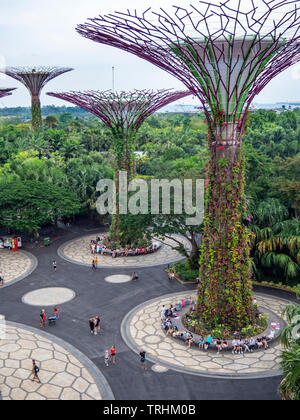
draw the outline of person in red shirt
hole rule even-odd
[[[115,363],[115,358],[116,354],[115,345],[113,345],[110,350],[110,359],[113,363],[114,365]]]

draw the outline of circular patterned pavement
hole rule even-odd
[[[105,279],[103,279],[109,283],[126,283],[131,280],[131,277],[126,275],[127,274],[114,274],[116,275],[105,277]]]
[[[48,288],[38,289],[28,293],[23,296],[22,299],[23,303],[34,306],[53,306],[57,305],[62,304],[71,300],[75,297],[75,292],[71,289],[59,287],[50,287]]]
[[[279,361],[282,348],[279,340],[270,348],[240,355],[222,351],[219,355],[214,351],[205,352],[194,347],[189,349],[187,344],[165,334],[161,326],[161,311],[162,305],[167,306],[184,297],[191,296],[191,292],[167,295],[146,302],[133,309],[123,320],[121,327],[122,336],[128,346],[135,352],[139,352],[141,347],[149,353],[148,359],[154,363],[186,373],[208,376],[243,378],[247,377],[276,376],[280,374]],[[272,312],[279,316],[288,301],[261,294],[256,293],[256,298],[259,306]]]
[[[111,256],[107,256],[97,255],[98,259],[98,267],[115,268],[120,268],[145,267],[166,264],[170,264],[176,261],[182,260],[183,256],[177,251],[171,248],[168,244],[176,245],[176,243],[170,239],[166,239],[163,244],[157,252],[150,254],[138,256],[112,258]],[[58,251],[58,255],[62,258],[70,262],[84,265],[91,266],[93,256],[90,250],[90,241],[103,234],[94,233],[93,235],[84,236],[67,242],[59,247]],[[181,241],[188,250],[190,247],[189,242],[183,237],[176,237],[176,239]]]
[[[0,271],[4,279],[4,283],[3,286],[0,286],[0,289],[13,284],[14,283],[21,280],[29,275],[34,271],[37,266],[37,260],[35,256],[30,253],[20,250],[15,252],[7,249],[0,249]]]
[[[4,400],[91,400],[114,399],[111,389],[103,376],[91,361],[76,349],[63,341],[49,334],[40,332],[36,329],[18,324],[8,322],[6,328],[6,337],[0,341],[0,391]],[[35,359],[40,369],[39,376],[42,383],[32,382],[32,359]]]

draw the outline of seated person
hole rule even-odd
[[[262,342],[266,350],[267,349],[269,348],[268,344],[267,340],[268,342],[266,335],[263,335],[262,338]]]
[[[245,339],[244,344],[244,353],[249,352],[250,352],[250,344],[248,339]]]
[[[267,342],[275,338],[276,331],[274,327],[271,327],[271,329],[270,333],[267,337]]]
[[[191,348],[191,344],[193,343],[193,335],[194,334],[190,333],[189,334],[186,341],[187,341],[188,347],[189,348]]]
[[[204,350],[206,350],[211,346],[209,345],[213,344],[213,338],[210,334],[206,339],[206,341],[204,345]]]
[[[254,338],[252,337],[250,337],[249,342],[249,346],[250,352],[254,352],[253,351],[256,346],[256,342]]]
[[[237,340],[237,348],[238,354],[243,354],[244,343],[242,339],[238,339],[240,340]]]
[[[204,347],[205,342],[205,338],[202,336],[200,336],[199,343],[199,349],[203,349]]]
[[[226,340],[222,340],[222,349],[227,349],[228,347],[228,342]]]
[[[128,254],[129,251],[127,247],[125,249],[125,255],[127,258]]]
[[[258,337],[256,341],[256,342],[258,349],[261,349],[263,346],[262,338],[260,337]]]
[[[238,343],[237,339],[233,339],[232,342],[232,354],[235,354],[233,353],[237,354],[238,348]]]
[[[219,352],[222,351],[222,343],[221,339],[218,338],[216,341],[217,354],[221,353]]]
[[[176,307],[175,306],[176,311],[181,311],[182,307],[181,301],[178,301]]]

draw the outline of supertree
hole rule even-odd
[[[198,0],[186,7],[173,6],[172,11],[161,9],[157,12],[149,9],[142,13],[135,11],[119,12],[90,19],[84,24],[78,26],[77,31],[83,36],[96,42],[113,46],[134,54],[169,72],[185,84],[200,100],[203,105],[208,126],[208,141],[211,156],[207,172],[209,181],[206,192],[203,242],[200,260],[200,279],[198,291],[198,317],[210,327],[223,324],[233,329],[243,328],[253,321],[251,273],[249,251],[251,235],[242,223],[243,215],[246,210],[244,194],[244,158],[241,146],[247,124],[249,107],[254,97],[278,74],[300,60],[299,0],[228,0],[218,4]]]
[[[11,92],[17,88],[0,88],[0,98],[11,95],[13,94]]]
[[[47,94],[70,102],[92,113],[102,120],[111,131],[113,136],[113,144],[115,167],[116,195],[119,196],[119,175],[120,171],[126,171],[128,183],[135,176],[134,149],[135,140],[137,132],[144,120],[159,109],[172,102],[178,100],[191,94],[191,91],[173,91],[169,89],[157,90],[159,91],[147,90],[134,90],[129,92],[101,91],[74,92],[64,93],[49,93]],[[116,203],[116,213],[114,214],[111,229],[111,238],[114,240],[120,240],[120,224],[119,201],[117,198]]]
[[[31,95],[31,102],[32,124],[32,128],[39,128],[42,124],[42,119],[40,99],[40,94],[42,89],[49,81],[66,72],[73,70],[72,68],[44,67],[36,67],[32,68],[26,67],[8,67],[1,71],[9,76],[19,81],[24,84],[29,91]]]

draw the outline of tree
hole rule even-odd
[[[58,187],[44,182],[30,181],[3,182],[2,180],[0,192],[0,226],[6,227],[15,231],[25,231],[32,232],[37,236],[39,231],[43,225],[52,222],[56,223],[59,217],[70,217],[78,212],[80,205],[77,195],[65,187]]]

